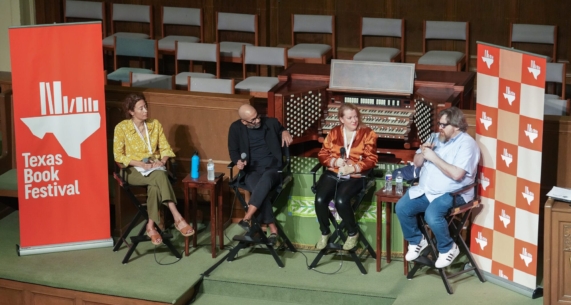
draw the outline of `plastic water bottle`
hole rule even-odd
[[[214,167],[215,169],[212,159],[209,159],[208,163],[207,164],[207,178],[210,182],[211,181],[215,180],[215,174]]]
[[[395,179],[396,185],[395,189],[395,193],[398,195],[402,195],[403,193],[403,176],[401,172],[402,171],[398,171]]]
[[[385,180],[384,191],[387,192],[392,192],[392,174],[390,174],[387,170],[387,174],[385,176]]]
[[[196,179],[199,177],[199,169],[200,157],[198,156],[198,152],[196,151],[192,157],[191,160],[191,178]]]

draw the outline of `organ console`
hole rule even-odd
[[[338,109],[342,103],[358,104],[362,117],[362,122],[370,127],[379,135],[378,152],[390,152],[398,156],[401,150],[415,149],[428,139],[430,133],[437,130],[437,113],[442,109],[454,106],[461,108],[468,108],[472,107],[473,83],[476,74],[472,72],[427,71],[414,71],[414,65],[408,64],[382,63],[392,65],[412,65],[412,74],[407,76],[395,75],[402,66],[396,66],[397,70],[392,70],[390,74],[384,78],[374,74],[374,63],[359,64],[352,61],[334,61],[332,65],[310,64],[295,64],[279,75],[280,83],[274,87],[268,95],[268,116],[275,117],[290,131],[296,143],[318,140],[322,141],[325,135],[335,126],[339,124]],[[410,152],[402,152],[407,156],[400,159],[409,160]],[[349,66],[340,70],[339,63]]]

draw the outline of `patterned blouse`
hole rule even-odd
[[[171,157],[176,157],[170,146],[164,134],[163,128],[159,121],[155,119],[147,119],[146,121],[151,148],[154,153],[150,154],[149,151],[146,132],[143,131],[142,134],[145,140],[141,139],[131,119],[127,119],[116,125],[114,132],[113,150],[114,156],[114,160],[128,167],[131,160],[141,161],[145,158],[152,157],[159,160],[166,156]]]

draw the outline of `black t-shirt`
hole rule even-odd
[[[271,153],[269,149],[265,140],[265,131],[263,128],[253,129],[248,128],[248,135],[250,150],[250,165],[249,163],[250,170],[254,170],[258,168],[267,168],[273,165],[275,159]]]

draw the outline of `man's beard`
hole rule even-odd
[[[443,143],[447,143],[450,139],[451,138],[447,137],[445,133],[444,134],[442,133],[440,134],[439,135],[439,141]]]
[[[252,129],[256,129],[260,128],[261,124],[261,122],[257,123],[256,125],[252,125],[250,124],[246,125],[247,128]]]

